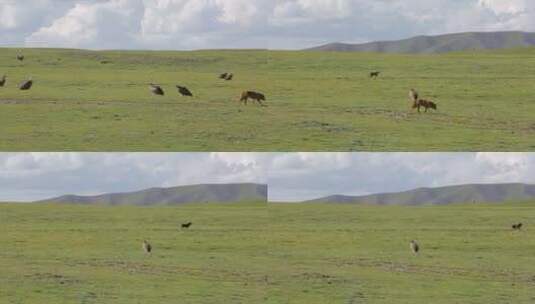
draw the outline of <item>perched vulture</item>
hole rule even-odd
[[[19,89],[22,90],[30,90],[33,85],[33,81],[30,76],[30,78],[28,80],[24,81],[19,85]]]
[[[162,96],[164,96],[165,95],[164,90],[158,85],[152,84],[151,82],[150,87],[151,92],[155,95]]]
[[[185,87],[178,85],[176,85],[177,88],[180,94],[183,96],[193,97],[193,95],[189,89]]]
[[[412,240],[410,243],[410,247],[412,251],[414,254],[418,254],[420,250],[420,246],[419,245],[416,241]]]

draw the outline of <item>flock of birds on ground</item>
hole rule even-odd
[[[265,101],[266,99],[264,94],[253,91],[244,91],[240,98],[240,102],[243,102],[246,106],[250,98],[262,106],[266,105],[261,101]],[[149,88],[152,93],[157,96],[164,96],[165,92],[163,88],[159,84],[150,83]],[[193,93],[186,87],[181,85],[175,85],[181,95],[185,97],[194,97]],[[20,84],[18,88],[23,91],[30,90],[34,83],[30,76],[29,79],[24,81]],[[234,79],[234,74],[226,72],[219,75],[219,78],[226,81],[230,81]],[[7,76],[4,74],[0,80],[0,87],[5,87],[7,80]],[[25,56],[21,54],[18,54],[16,59],[23,63]]]
[[[413,102],[412,109],[417,109],[418,113],[420,113],[423,107],[427,113],[429,109],[437,110],[437,104],[432,101],[424,99],[421,99],[418,93],[415,89],[410,89],[409,94],[409,99]],[[240,102],[246,105],[248,104],[249,99],[255,101],[262,106],[267,106],[262,102],[266,100],[265,94],[253,91],[244,91],[240,97]],[[150,83],[149,88],[153,95],[160,96],[165,96],[165,92],[161,85]],[[30,76],[28,79],[19,84],[18,88],[21,90],[26,91],[31,89],[34,83]],[[186,87],[181,85],[176,85],[179,94],[185,97],[194,97],[193,93]],[[219,79],[230,81],[234,79],[234,74],[226,72],[219,75]],[[370,72],[370,78],[375,79],[380,78],[381,72],[379,71]],[[5,74],[0,80],[0,87],[5,87],[7,80],[7,76]],[[21,54],[17,54],[17,60],[23,63],[25,56]]]

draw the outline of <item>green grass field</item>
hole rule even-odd
[[[455,53],[443,55],[399,55],[273,51],[124,52],[97,52],[70,50],[24,49],[26,59],[22,64],[15,59],[18,49],[0,49],[0,74],[8,74],[8,84],[0,92],[0,150],[5,151],[149,151],[448,151],[526,151],[535,149],[535,48],[504,51]],[[413,87],[418,89],[423,97],[435,100],[440,107],[437,113],[419,115],[410,110],[408,90]],[[240,106],[237,99],[243,90],[256,90],[266,94],[269,106],[265,108],[254,105]],[[147,87],[148,82],[160,83],[167,91],[167,96],[159,98],[151,95]],[[26,93],[17,90],[16,85],[30,75],[35,81],[35,87]],[[174,84],[187,85],[197,97],[189,99],[178,96]],[[218,73],[232,71],[236,79],[228,83],[217,79]],[[384,76],[377,80],[369,80],[368,75],[371,70],[381,70]]]
[[[275,205],[243,204],[217,205],[205,204],[176,207],[106,207],[2,204],[0,208],[0,303],[289,303],[486,303],[533,303],[535,299],[535,238],[531,226],[534,222],[535,206],[531,204],[446,206],[442,207],[379,207],[313,204],[309,205]],[[422,246],[422,253],[416,257],[409,251],[408,241],[416,238]],[[155,248],[152,256],[144,256],[140,241],[145,238],[149,239]],[[509,226],[522,221],[526,226],[523,232],[512,232]],[[178,227],[181,221],[194,221],[191,230],[181,231]]]

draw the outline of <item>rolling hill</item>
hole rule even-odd
[[[105,194],[93,196],[89,196],[67,195],[41,201],[41,203],[92,204],[117,205],[136,205],[140,206],[153,205],[173,205],[191,203],[202,203],[207,202],[214,203],[247,202],[267,202],[267,185],[255,184],[202,184],[167,188],[152,188],[134,192]]]
[[[363,52],[396,53],[428,54],[452,52],[453,51],[493,49],[503,49],[535,46],[535,33],[521,32],[468,32],[466,33],[458,33],[435,36],[419,36],[407,39],[392,41],[382,41],[359,44],[355,44],[333,43],[309,49],[311,51]]]
[[[329,203],[352,204],[389,205],[422,205],[426,204],[439,205],[443,205],[455,203],[471,203],[475,202],[496,203],[511,201],[522,201],[531,199],[535,199],[535,185],[519,184],[472,184],[468,185],[461,185],[433,188],[421,188],[402,192],[377,194],[362,196],[354,196],[334,195],[304,202],[307,203]]]

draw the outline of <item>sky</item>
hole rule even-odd
[[[424,34],[428,35],[468,31],[485,31],[514,30],[535,31],[535,1],[531,0],[23,0],[0,0],[0,46],[23,47],[57,47],[103,49],[169,49],[178,50],[228,48],[300,49],[332,42],[344,42],[355,43],[379,40],[401,39]]]
[[[294,202],[335,194],[358,195],[409,190],[420,187],[432,187],[471,183],[500,183],[521,182],[535,184],[535,153],[0,153],[0,201],[29,201],[49,198],[66,194],[92,195],[101,193],[134,191],[152,187],[168,187],[204,183],[267,183],[269,187],[269,199],[273,201]]]

